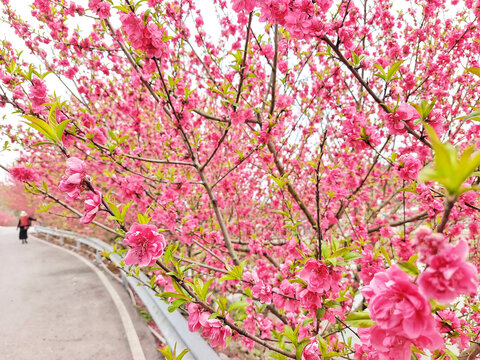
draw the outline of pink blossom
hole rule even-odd
[[[167,244],[163,235],[159,234],[157,228],[153,225],[140,224],[136,223],[131,226],[130,230],[126,233],[124,241],[130,248],[125,258],[125,264],[128,265],[138,264],[140,266],[145,266],[153,264],[162,253]]]
[[[16,167],[12,167],[9,171],[10,174],[15,180],[23,182],[36,182],[39,178],[39,174],[34,170],[33,169],[22,166],[14,166]]]
[[[306,288],[302,288],[299,286],[296,296],[300,301],[300,305],[301,305],[303,309],[313,312],[315,312],[317,308],[323,307],[322,306],[322,295],[319,293],[311,291]]]
[[[406,103],[402,103],[397,109],[395,113],[389,114],[384,114],[384,118],[387,126],[391,134],[395,135],[398,134],[403,134],[407,131],[405,126],[406,124],[411,127],[413,126],[413,120],[414,120],[420,117],[416,109],[412,106]]]
[[[32,104],[32,108],[34,112],[38,113],[43,110],[43,104],[48,102],[47,95],[47,89],[45,83],[41,80],[35,77],[32,81],[32,86],[30,87],[29,96]]]
[[[59,190],[66,193],[69,198],[73,199],[78,199],[81,189],[83,180],[86,175],[84,162],[75,157],[70,157],[66,162],[67,167],[66,172],[66,176],[63,177],[59,184]]]
[[[70,176],[76,174],[81,174],[85,177],[85,166],[82,160],[79,159],[75,157],[71,157],[66,161],[66,165],[67,167],[66,172],[67,176]]]
[[[403,158],[403,165],[400,170],[399,173],[400,178],[407,181],[415,180],[417,177],[419,172],[422,167],[422,165],[420,161],[412,156],[408,155],[404,157]]]
[[[98,144],[103,145],[107,142],[107,132],[105,128],[101,128],[95,127],[91,132],[93,141]]]
[[[202,327],[202,336],[210,339],[210,345],[213,347],[219,346],[223,348],[226,346],[226,341],[228,337],[232,336],[232,332],[230,326],[222,326],[222,323],[217,319],[209,319],[210,313],[205,312],[200,315],[199,320]]]
[[[89,0],[89,8],[93,11],[98,15],[100,19],[105,19],[109,17],[110,15],[110,9],[111,5],[107,2],[103,2],[102,0]]]
[[[431,257],[439,253],[439,252],[446,244],[446,240],[442,234],[438,233],[434,233],[429,227],[425,226],[421,226],[416,231],[412,240],[412,244],[415,250],[418,254],[418,259],[423,262],[428,264]]]
[[[154,58],[152,57],[160,58],[166,49],[166,44],[163,40],[164,35],[166,35],[166,30],[153,22],[149,22],[145,25],[141,18],[132,12],[119,16],[122,23],[122,27],[133,47],[137,49],[145,52],[148,58]]]
[[[247,11],[245,12],[249,13],[254,9],[256,0],[233,0],[233,5],[232,7],[234,11],[238,12],[243,11]]]
[[[413,120],[418,119],[420,116],[417,110],[412,106],[407,103],[404,103],[400,104],[395,113],[395,115],[397,115],[399,119],[405,121],[405,122]]]
[[[411,348],[412,344],[411,340],[403,336],[394,336],[386,331],[376,326],[370,327],[372,328],[359,329],[359,333],[362,343],[362,353],[367,353],[371,355],[370,359],[385,360],[410,360],[411,356]]]
[[[252,292],[252,293],[255,297],[259,298],[261,302],[268,304],[270,304],[272,300],[272,287],[269,285],[260,280],[251,288]]]
[[[186,306],[188,313],[188,325],[190,332],[194,332],[198,331],[201,327],[199,320],[201,312],[200,311],[200,307],[198,304],[194,303],[188,303]]]
[[[362,289],[362,293],[369,302],[370,318],[377,322],[369,331],[373,335],[370,339],[371,344],[377,351],[399,351],[403,355],[410,351],[410,342],[421,349],[425,348],[433,350],[442,346],[444,342],[435,327],[435,323],[430,311],[430,306],[427,300],[419,291],[418,287],[410,281],[409,277],[395,265],[386,271],[376,274],[370,284]],[[399,357],[407,359],[409,357]]]
[[[371,249],[365,249],[362,253],[362,258],[357,259],[354,261],[362,266],[358,275],[365,285],[368,285],[371,281],[376,273],[384,271],[384,265],[382,260],[380,257],[374,258],[373,254]]]
[[[98,191],[94,192],[90,191],[86,195],[86,199],[84,203],[84,215],[80,220],[82,224],[88,224],[92,222],[99,210],[102,202],[102,194]]]
[[[340,279],[337,273],[332,272],[331,275],[329,268],[323,263],[315,259],[311,258],[307,260],[304,268],[298,274],[300,278],[304,280],[307,284],[307,290],[318,293],[325,293],[333,289],[338,287],[338,282]]]
[[[446,304],[452,301],[461,294],[468,294],[475,293],[478,285],[477,271],[474,265],[466,261],[469,248],[466,240],[462,240],[455,246],[448,244],[444,246],[440,253],[434,256],[430,259],[429,266],[419,277],[419,285],[422,293],[430,299],[435,299],[444,304]]]
[[[318,342],[316,338],[312,338],[310,342],[304,349],[301,356],[301,360],[319,360],[322,358],[320,358]]]
[[[271,331],[273,328],[273,320],[270,318],[263,318],[262,314],[259,314],[259,317],[262,317],[258,322],[258,327],[261,332],[261,338],[263,339],[267,338],[271,338]]]

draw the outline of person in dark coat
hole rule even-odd
[[[28,235],[27,233],[29,228],[32,224],[32,221],[36,221],[37,220],[31,217],[24,211],[22,211],[20,215],[20,218],[16,229],[20,229],[19,238],[21,241],[22,239],[22,244],[26,244],[27,243]]]

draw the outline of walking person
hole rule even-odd
[[[32,223],[32,221],[36,221],[37,220],[31,217],[24,211],[22,211],[20,215],[20,218],[16,229],[20,229],[19,238],[21,241],[22,239],[22,244],[25,244],[29,242],[27,242],[28,236],[27,232]]]

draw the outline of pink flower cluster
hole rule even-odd
[[[195,332],[202,328],[202,336],[210,339],[210,343],[213,348],[219,346],[224,348],[226,345],[227,338],[232,336],[232,329],[228,326],[223,326],[219,319],[210,319],[210,313],[200,311],[200,306],[195,303],[190,303],[186,305],[188,312],[188,326],[190,331]]]
[[[430,306],[427,300],[419,291],[417,286],[411,282],[409,276],[394,265],[385,272],[376,274],[370,284],[362,289],[362,293],[369,303],[370,317],[377,323],[372,327],[359,331],[363,344],[372,348],[377,354],[379,359],[409,360],[411,355],[411,346],[413,345],[420,349],[434,350],[443,347],[443,340],[435,326],[435,321],[430,311]]]
[[[446,304],[452,301],[460,295],[465,294],[475,293],[478,285],[477,271],[474,265],[466,261],[468,256],[468,245],[466,241],[462,240],[455,246],[448,243],[443,234],[437,233],[433,233],[431,229],[425,226],[421,226],[417,231],[414,236],[412,243],[419,256],[419,260],[429,265],[427,269],[419,276],[419,287],[423,294],[429,299],[435,299],[442,303]]]
[[[402,158],[403,163],[399,171],[399,175],[402,180],[408,181],[415,180],[417,177],[419,172],[422,167],[422,163],[417,159],[410,155],[407,155]]]
[[[378,358],[383,360],[396,359],[405,360],[410,359],[410,349],[412,345],[420,349],[436,350],[444,344],[440,335],[441,329],[437,329],[432,316],[428,300],[435,299],[442,303],[446,304],[452,301],[460,295],[475,293],[478,285],[477,271],[474,265],[466,261],[468,254],[468,245],[466,241],[462,240],[455,246],[448,243],[443,234],[433,233],[430,228],[423,226],[418,229],[412,242],[420,260],[428,265],[426,269],[418,278],[418,286],[410,281],[410,278],[395,265],[386,271],[377,273],[369,285],[363,288],[362,292],[369,303],[370,317],[377,323],[372,327],[360,331],[362,341],[365,347],[375,352]]]
[[[308,284],[306,288],[300,287],[297,291],[297,297],[300,301],[301,306],[305,309],[314,312],[318,308],[322,306],[322,295],[329,295],[330,293],[338,291],[339,283],[342,276],[340,272],[329,268],[322,262],[312,258],[309,258],[305,264],[304,268],[297,275]]]
[[[301,360],[321,360],[318,341],[315,337],[311,339],[309,343],[304,349],[301,356]]]
[[[66,162],[67,169],[66,170],[66,176],[63,177],[58,186],[59,190],[66,193],[67,197],[73,200],[77,200],[79,197],[81,192],[86,186],[86,169],[83,161],[75,157],[69,157]],[[85,195],[84,210],[84,214],[80,220],[82,224],[90,224],[100,209],[102,201],[102,194],[97,190],[95,191],[90,191]]]
[[[59,184],[59,190],[66,193],[67,197],[68,197],[74,200],[78,199],[79,196],[84,184],[84,179],[86,175],[86,171],[84,163],[79,159],[75,157],[69,157],[66,162],[67,169],[66,170],[66,176],[63,177]]]
[[[105,19],[109,17],[110,15],[110,7],[111,7],[110,3],[102,1],[103,0],[89,0],[88,7],[98,15],[100,19]]]
[[[433,256],[439,253],[441,249],[446,245],[446,240],[442,233],[434,233],[431,228],[425,226],[421,226],[416,231],[412,240],[412,244],[415,250],[418,255],[418,260],[424,263],[428,263],[429,259]]]
[[[386,125],[389,130],[390,134],[395,135],[399,135],[403,134],[407,132],[406,125],[413,128],[413,121],[419,118],[420,116],[416,109],[412,106],[407,103],[400,104],[395,113],[384,114],[384,117]]]
[[[166,50],[166,44],[163,40],[163,38],[166,34],[166,30],[163,28],[159,28],[158,25],[153,22],[148,22],[148,24],[144,24],[141,17],[136,16],[133,12],[128,12],[130,13],[120,15],[120,19],[122,23],[122,28],[127,35],[129,40],[134,48],[145,52],[148,58],[154,58],[152,57],[160,58]]]
[[[48,102],[47,95],[47,89],[45,83],[41,80],[35,77],[32,81],[32,85],[29,90],[29,96],[31,101],[33,112],[38,113],[43,110],[43,104]]]
[[[478,286],[477,270],[474,265],[466,261],[469,249],[466,241],[461,239],[456,246],[447,243],[438,254],[431,257],[428,262],[429,266],[419,277],[419,287],[423,294],[429,299],[436,299],[441,303],[446,304],[452,301],[460,295],[475,293]]]
[[[260,21],[266,21],[279,24],[287,29],[293,37],[300,39],[307,39],[322,36],[328,31],[328,25],[324,19],[325,13],[331,8],[333,0],[325,0],[314,2],[310,0],[233,0],[233,9],[237,12],[243,11],[250,12],[256,7],[260,8]]]
[[[22,166],[14,166],[16,167],[12,167],[9,171],[10,174],[15,180],[23,182],[36,182],[39,178],[39,174],[34,170],[33,169]]]
[[[360,279],[362,280],[364,284],[368,285],[371,281],[376,273],[384,271],[384,263],[380,257],[374,258],[371,247],[362,251],[362,258],[356,259],[354,262],[361,265],[360,271],[358,274]]]
[[[272,288],[269,284],[265,284],[262,280],[258,280],[255,284],[251,289],[253,295],[258,298],[261,302],[268,304],[272,303]]]
[[[125,236],[124,243],[130,247],[130,248],[124,260],[126,265],[134,265],[145,266],[152,265],[158,257],[162,255],[167,243],[163,235],[159,234],[157,228],[153,225],[139,224],[135,222]]]

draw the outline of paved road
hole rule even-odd
[[[71,254],[29,237],[29,244],[22,245],[14,228],[0,228],[0,358],[6,360],[96,360],[130,360],[132,356],[118,310],[109,294],[97,275],[88,266]],[[120,285],[110,281],[114,286],[128,311],[137,331],[146,359],[156,359],[160,358],[151,335]]]

